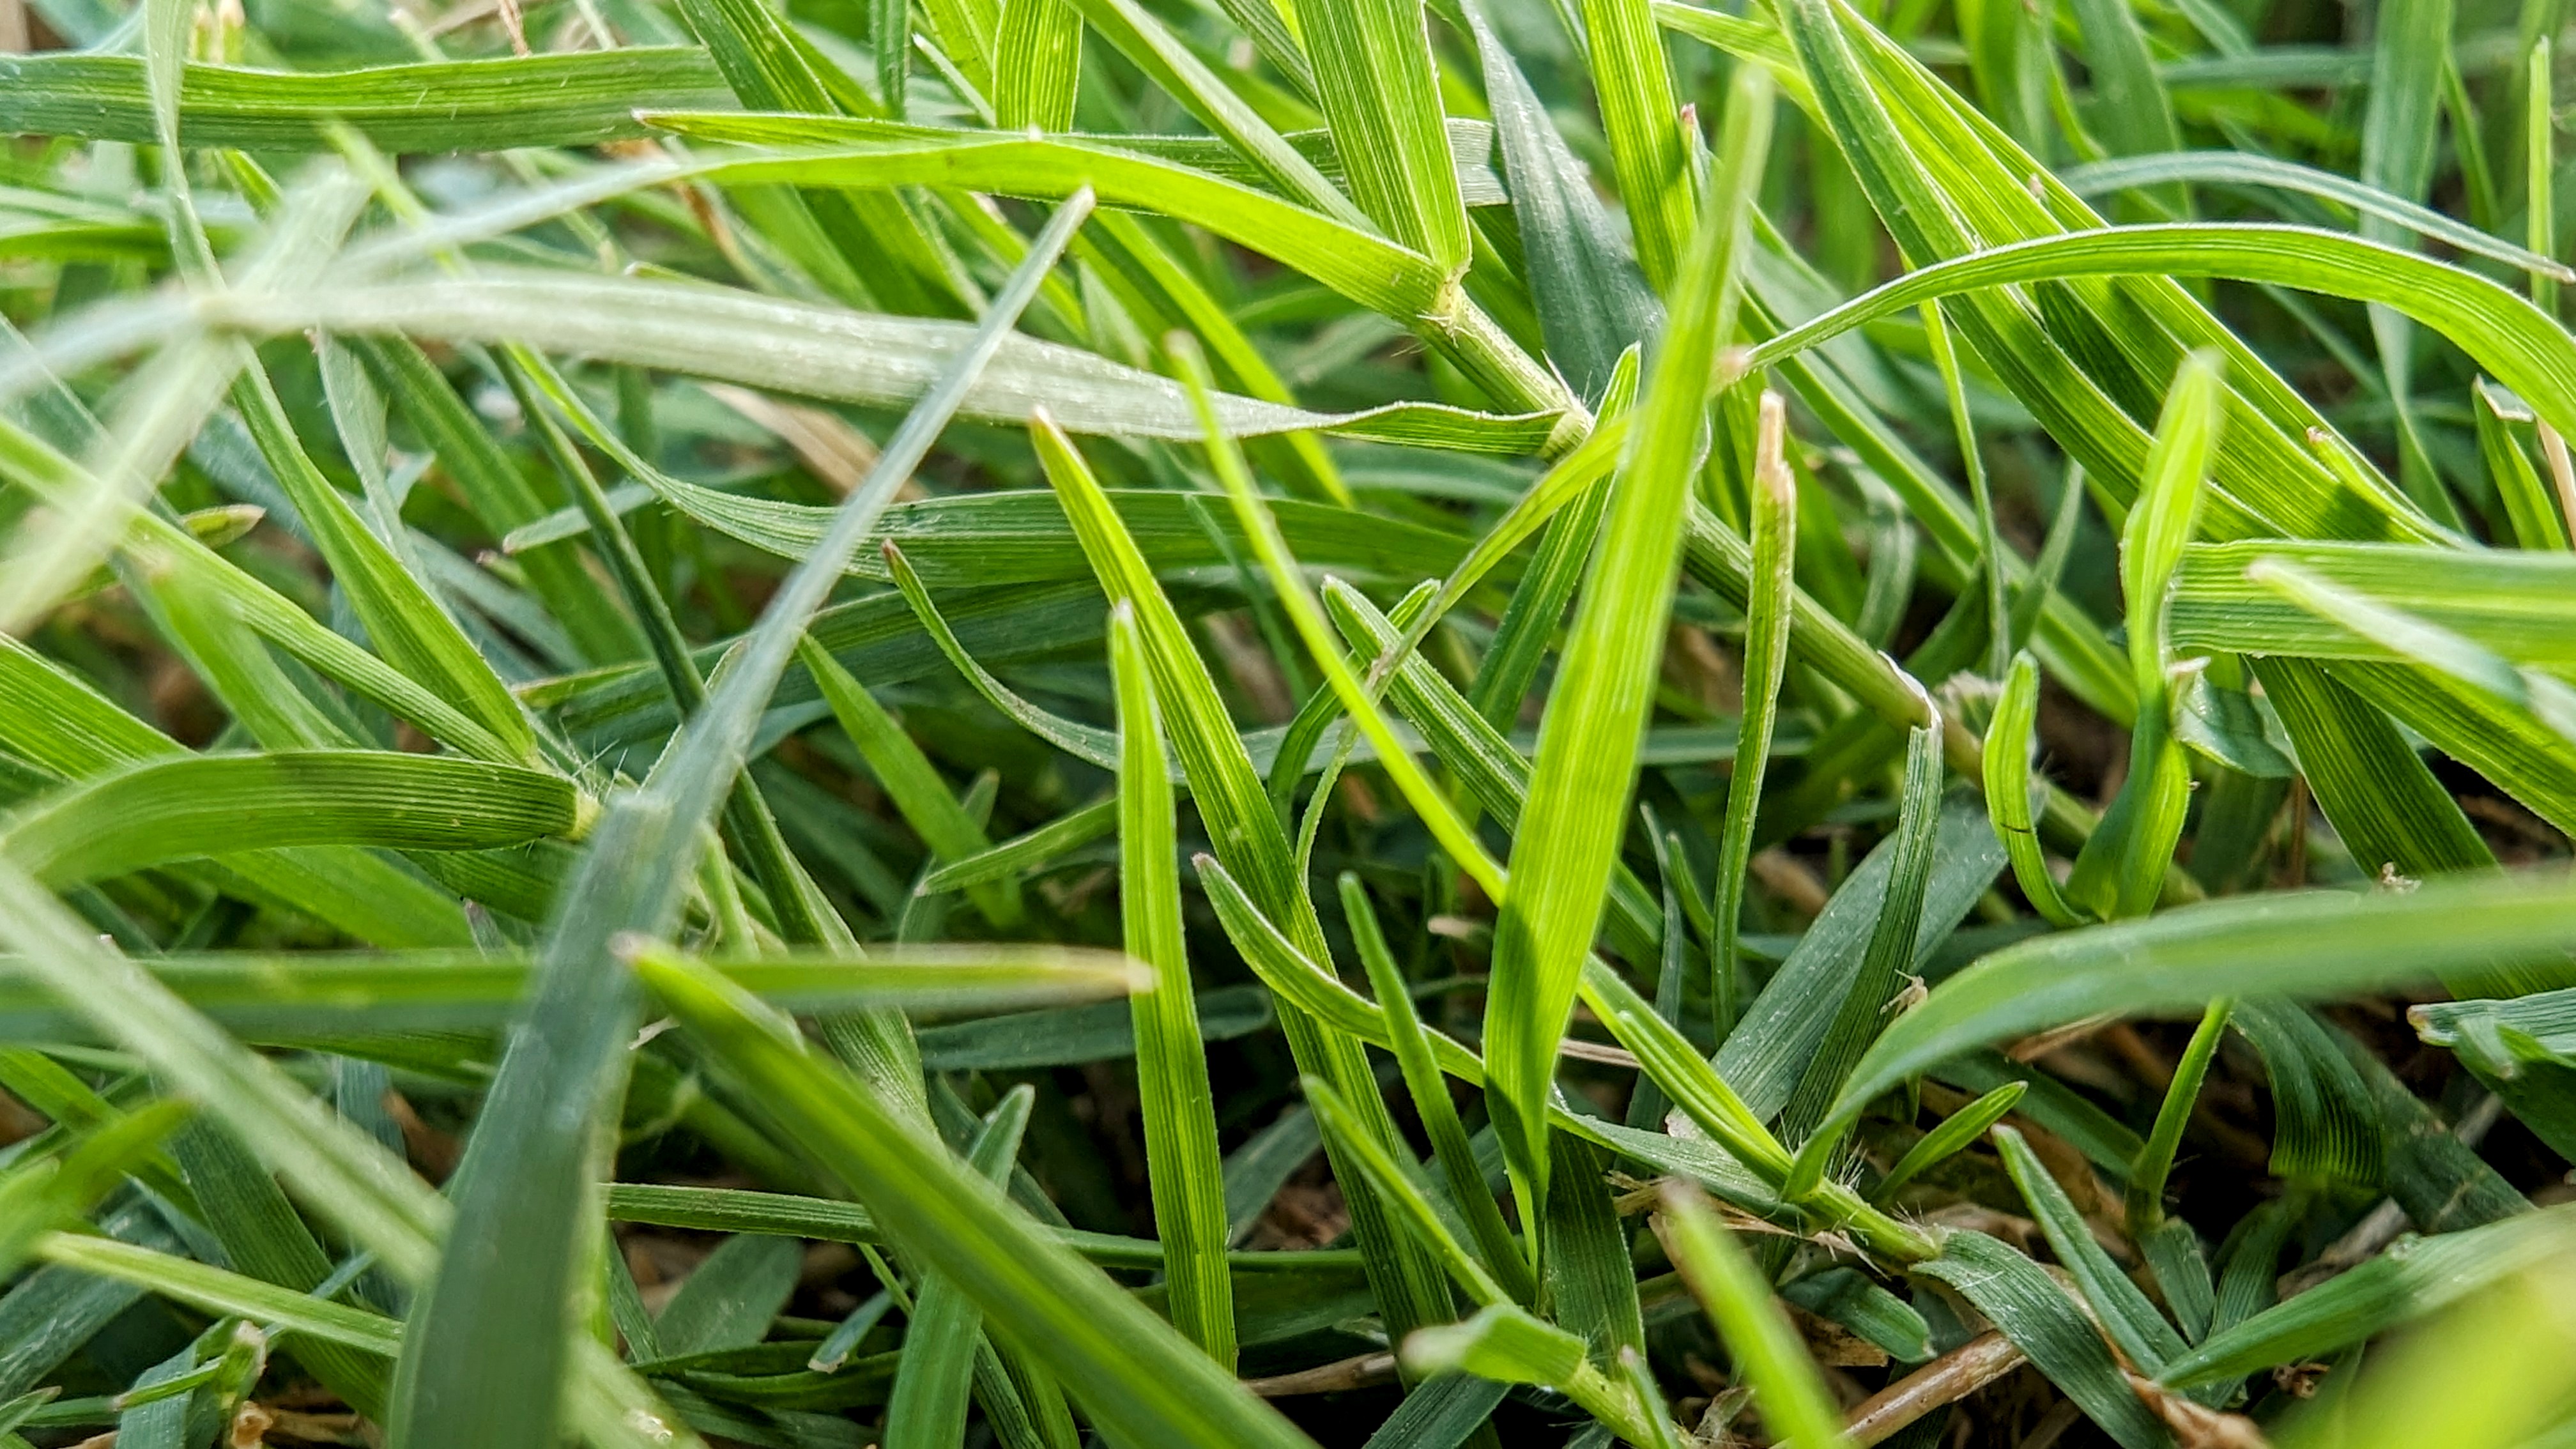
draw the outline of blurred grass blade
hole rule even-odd
[[[2238,1377],[2254,1365],[2322,1357],[2404,1321],[2432,1312],[2526,1272],[2563,1252],[2569,1214],[2563,1207],[2523,1215],[2481,1228],[2408,1240],[2336,1278],[2217,1334],[2166,1364],[2158,1378],[2181,1388]]]
[[[1741,1375],[1750,1382],[1767,1432],[1806,1449],[1837,1449],[1848,1444],[1839,1412],[1803,1341],[1750,1255],[1729,1234],[1698,1189],[1677,1181],[1665,1184],[1656,1226],[1677,1267],[1717,1329]]]
[[[1147,1167],[1158,1237],[1164,1244],[1173,1323],[1221,1366],[1231,1367],[1236,1352],[1231,1280],[1225,1265],[1226,1214],[1214,1108],[1183,932],[1173,800],[1159,710],[1132,607],[1122,604],[1112,609],[1109,650],[1121,749],[1118,802],[1122,929],[1129,953],[1155,970],[1152,987],[1131,997]]]
[[[1103,1427],[1129,1442],[1205,1446],[1297,1446],[1309,1442],[1190,1343],[1067,1249],[1044,1238],[994,1187],[926,1138],[904,1113],[802,1042],[791,1024],[702,970],[659,960],[637,964],[654,991],[726,1066],[758,1091],[772,1116],[852,1188],[898,1243],[955,1282],[1010,1341],[1054,1373]]]
[[[275,751],[261,754],[194,756],[144,763],[93,778],[22,810],[0,825],[0,853],[50,885],[67,886],[197,857],[298,845],[364,845],[462,851],[573,833],[578,818],[575,792],[561,776],[455,758],[368,751]]]
[[[977,1304],[953,1282],[935,1271],[915,1276],[915,1299],[886,1412],[886,1449],[938,1449],[959,1442],[966,1432],[971,1385],[982,1326]],[[1012,1089],[982,1122],[966,1154],[967,1164],[987,1181],[1006,1183],[1034,1100],[1034,1090],[1025,1084]]]
[[[542,966],[469,1146],[457,1197],[458,1239],[475,1247],[449,1256],[415,1310],[397,1380],[392,1442],[410,1449],[451,1442],[543,1449],[553,1438],[572,1326],[573,1262],[595,1133],[593,1117],[620,1079],[636,1000],[633,983],[608,962],[610,942],[625,932],[658,935],[672,924],[706,824],[732,789],[760,716],[815,612],[894,493],[922,460],[1090,208],[1085,196],[1061,208],[978,329],[915,406],[814,550],[783,583],[642,790],[613,802],[576,877],[566,885],[542,953]],[[868,1025],[870,1053],[890,1078],[918,1071],[900,1018]],[[517,1333],[492,1333],[498,1322],[514,1323]]]

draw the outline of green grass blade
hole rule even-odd
[[[2054,925],[2073,928],[2085,920],[2066,903],[2042,850],[2032,812],[2032,762],[2039,682],[2037,663],[2026,651],[2016,656],[2009,670],[1984,742],[1983,785],[1991,823],[2011,862],[2015,880],[2033,908]]]
[[[1354,201],[1387,236],[1428,258],[1447,275],[1463,273],[1469,259],[1469,233],[1438,88],[1436,57],[1429,44],[1424,0],[1291,0],[1298,30],[1313,69],[1316,90],[1346,171],[1345,182]]]
[[[191,858],[292,845],[347,844],[449,851],[511,845],[576,829],[576,794],[561,776],[455,758],[366,751],[280,751],[253,755],[192,756],[141,764],[91,779],[20,812],[0,828],[0,853],[50,885],[66,886]]]
[[[1602,400],[1624,355],[1656,326],[1661,309],[1585,174],[1518,65],[1481,17],[1470,11],[1469,18],[1504,167],[1548,357],[1582,398]]]
[[[2132,1391],[2098,1330],[2061,1285],[2028,1258],[1981,1233],[1964,1230],[1949,1235],[1940,1258],[1917,1269],[1953,1287],[2003,1332],[2059,1390],[2079,1405],[2091,1420],[2126,1449],[2164,1449],[2173,1442],[2163,1426]]]
[[[1546,1171],[1544,1112],[1554,1061],[1592,936],[1598,927],[1674,585],[1679,524],[1688,500],[1688,465],[1708,403],[1717,351],[1733,328],[1734,268],[1743,222],[1744,199],[1767,138],[1772,97],[1760,72],[1745,70],[1731,93],[1719,171],[1648,384],[1603,527],[1603,536],[1563,654],[1565,665],[1541,728],[1528,809],[1512,853],[1517,886],[1498,922],[1485,1048],[1494,1086],[1490,1101],[1526,1207],[1543,1196]]]
[[[982,1320],[976,1303],[948,1278],[933,1272],[916,1279],[916,1296],[886,1416],[886,1449],[934,1449],[959,1442],[964,1437]],[[996,1186],[1007,1182],[1034,1099],[1034,1090],[1024,1084],[1012,1090],[983,1121],[966,1154],[968,1165]]]
[[[1505,1222],[1470,1142],[1409,990],[1386,943],[1364,888],[1357,877],[1345,872],[1338,882],[1343,913],[1368,976],[1408,1093],[1428,1137],[1452,1206],[1466,1225],[1480,1260],[1511,1300],[1528,1305],[1536,1292],[1526,1255]]]
[[[1158,1235],[1164,1241],[1174,1324],[1221,1366],[1231,1366],[1236,1350],[1231,1286],[1224,1259],[1227,1225],[1213,1101],[1183,935],[1173,801],[1159,711],[1132,608],[1121,606],[1112,611],[1109,658],[1117,701],[1121,753],[1118,807],[1122,929],[1129,953],[1155,969],[1154,985],[1131,998],[1148,1171]]]
[[[1668,1250],[1730,1351],[1742,1376],[1751,1382],[1766,1428],[1780,1439],[1819,1449],[1848,1444],[1838,1410],[1805,1345],[1750,1256],[1722,1226],[1702,1195],[1682,1183],[1667,1184],[1657,1222]]]
[[[954,1281],[1010,1340],[1056,1375],[1104,1427],[1134,1443],[1296,1446],[1309,1442],[1190,1343],[1067,1249],[1048,1241],[991,1185],[923,1136],[902,1112],[802,1042],[789,1023],[705,973],[673,964],[639,963],[653,989],[732,1070],[757,1087],[772,1114],[846,1181],[899,1243]]]
[[[990,841],[903,727],[810,634],[799,643],[798,656],[819,687],[834,716],[904,816],[942,866],[966,860],[990,850]],[[1008,930],[1018,926],[1024,913],[1015,882],[1007,880],[968,888],[968,893],[996,930]]]
[[[1149,663],[1155,698],[1217,858],[1244,881],[1245,920],[1228,926],[1239,946],[1251,928],[1288,942],[1290,957],[1322,962],[1330,954],[1295,855],[1243,743],[1173,608],[1120,517],[1070,441],[1041,412],[1030,421],[1042,465],[1112,601],[1130,606]],[[1437,1265],[1408,1241],[1399,1239],[1364,1181],[1339,1169],[1381,1309],[1401,1329],[1449,1318],[1449,1291]],[[1394,1140],[1393,1128],[1356,1039],[1289,1007],[1280,1018],[1301,1073],[1327,1080],[1382,1142]],[[1333,985],[1370,1015],[1375,1010],[1334,981]]]
[[[818,608],[877,517],[925,455],[1089,208],[1081,197],[1059,213],[974,336],[908,416],[867,480],[846,499],[833,529],[783,585],[644,789],[612,805],[549,933],[540,974],[469,1149],[458,1205],[461,1239],[487,1249],[450,1257],[416,1311],[398,1379],[393,1440],[398,1446],[469,1440],[499,1449],[551,1443],[569,1339],[571,1276],[596,1110],[620,1076],[635,997],[632,983],[605,962],[611,939],[628,932],[658,933],[673,921],[704,825],[731,790],[761,713]],[[882,1071],[903,1076],[911,1046],[897,1019],[863,1044]],[[501,1336],[486,1331],[502,1303],[525,1331]]]
[[[2320,892],[2204,903],[2137,920],[2038,938],[1997,951],[1938,986],[1924,1004],[1892,1024],[1855,1071],[1835,1107],[1844,1118],[1910,1073],[1969,1049],[2101,1013],[2149,1013],[2201,1007],[2220,997],[2257,994],[2312,996],[2371,990],[2380,985],[2523,967],[2542,978],[2567,972],[2561,959],[2576,910],[2545,878],[2510,876],[2428,882],[2411,894],[2362,896]]]
[[[1746,606],[1744,706],[1736,760],[1730,774],[1711,912],[1717,935],[1711,947],[1711,1010],[1717,1038],[1722,1041],[1735,1024],[1741,967],[1740,942],[1746,876],[1749,871],[1759,804],[1787,666],[1796,541],[1795,477],[1785,462],[1785,407],[1775,393],[1763,394],[1756,447],[1750,540],[1755,565]]]
[[[1904,1186],[1923,1171],[1973,1144],[2017,1105],[2029,1088],[2026,1082],[2007,1082],[1959,1109],[1910,1147],[1870,1191],[1872,1202],[1889,1203]]]
[[[2131,1234],[2143,1238],[2164,1220],[2164,1194],[2167,1180],[2190,1117],[2233,1010],[2232,1001],[2222,997],[2209,1005],[2179,1059],[2146,1141],[2130,1173],[2127,1196],[2127,1214]]]

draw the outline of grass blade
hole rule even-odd
[[[1110,661],[1118,708],[1120,755],[1118,817],[1121,857],[1121,918],[1128,951],[1157,973],[1153,986],[1131,998],[1148,1171],[1158,1235],[1163,1240],[1174,1324],[1221,1366],[1231,1367],[1236,1351],[1230,1276],[1225,1265],[1227,1221],[1214,1109],[1183,935],[1173,803],[1159,709],[1133,610],[1122,604],[1111,612]]]

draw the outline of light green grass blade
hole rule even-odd
[[[2166,640],[2165,611],[2182,550],[2196,532],[2207,472],[2219,441],[2222,366],[2213,353],[2195,353],[2182,367],[2169,391],[2142,476],[2140,495],[2125,524],[2121,545],[2122,589],[2134,686],[2141,705],[2131,739],[2128,774],[2097,830],[2079,853],[2065,887],[2066,898],[2104,919],[2142,914],[2156,902],[2184,823],[2190,785],[2187,761],[2173,731],[2169,672],[2174,662]]]
[[[1003,129],[1072,130],[1081,69],[1082,18],[1070,0],[1002,0],[999,12],[992,93],[995,125]]]
[[[2179,1387],[2231,1378],[2239,1365],[2324,1356],[2395,1324],[2438,1310],[2470,1294],[2529,1270],[2563,1250],[2568,1213],[2561,1208],[2526,1214],[2478,1229],[2412,1240],[2359,1267],[2222,1332],[2166,1364],[2158,1378]]]
[[[1221,1366],[1230,1367],[1235,1356],[1235,1328],[1230,1279],[1225,1264],[1227,1225],[1214,1107],[1183,933],[1173,799],[1157,700],[1131,607],[1113,608],[1110,636],[1111,671],[1118,707],[1120,751],[1118,814],[1122,929],[1129,953],[1153,968],[1156,980],[1131,999],[1149,1180],[1158,1237],[1164,1242],[1174,1324]]]
[[[247,368],[233,391],[251,433],[347,595],[376,651],[431,692],[464,710],[503,743],[515,763],[535,763],[535,734],[514,698],[434,597],[412,576],[401,557],[363,523],[357,513],[307,457],[263,368]]]
[[[178,95],[181,140],[190,147],[232,146],[264,152],[329,150],[325,122],[353,125],[372,143],[389,151],[473,151],[519,146],[583,145],[647,133],[633,112],[648,101],[660,108],[717,105],[731,94],[705,52],[694,47],[636,47],[607,52],[547,54],[304,73],[192,64],[186,67]],[[144,60],[136,55],[58,53],[0,58],[0,131],[146,143],[156,139]],[[423,96],[438,97],[436,108],[422,107]]]
[[[2042,850],[2032,812],[2032,764],[2039,681],[2037,662],[2026,651],[2016,656],[2009,670],[1984,742],[1983,784],[1990,820],[2010,859],[2016,882],[2035,910],[2055,926],[2074,927],[2085,921],[2065,900]]]
[[[2179,1059],[2146,1141],[2132,1167],[2127,1188],[2127,1216],[2131,1235],[2143,1238],[2165,1219],[2164,1196],[2167,1180],[2194,1107],[2233,1011],[2232,1000],[2223,997],[2210,1003]]]
[[[578,817],[574,789],[560,776],[448,757],[357,751],[284,751],[261,754],[196,756],[142,764],[88,780],[16,814],[0,830],[0,854],[57,888],[182,860],[283,846],[338,844],[453,851],[515,844],[574,831]]]
[[[301,1042],[363,1037],[372,1031],[479,1031],[503,1027],[536,973],[528,957],[455,950],[415,950],[398,955],[235,952],[158,957],[145,969],[176,998],[247,1041]],[[1126,996],[1145,973],[1115,953],[1040,946],[890,946],[863,958],[795,951],[749,959],[718,955],[711,968],[781,1009],[816,1015],[887,1006],[936,1015],[1007,1012]],[[0,983],[0,1039],[42,1041],[90,1039],[95,1031],[30,983]]]
[[[2029,1084],[2015,1081],[1996,1087],[1958,1110],[1916,1141],[1869,1192],[1872,1202],[1887,1203],[1917,1175],[1980,1140],[1990,1128],[2017,1105],[2026,1092]]]
[[[1720,166],[1613,491],[1600,545],[1563,654],[1564,666],[1541,728],[1528,809],[1514,842],[1513,873],[1519,884],[1499,917],[1486,1031],[1492,1109],[1526,1209],[1545,1195],[1544,1105],[1582,964],[1600,920],[1673,591],[1679,523],[1687,505],[1690,467],[1714,379],[1717,351],[1733,329],[1735,266],[1745,202],[1768,133],[1771,96],[1761,72],[1745,70],[1732,89]]]
[[[1654,14],[1647,0],[1587,0],[1580,6],[1582,36],[1619,193],[1625,204],[1646,282],[1680,307],[1679,289],[1693,274],[1687,254],[1693,244],[1695,217],[1701,216],[1700,179],[1694,172],[1693,139],[1683,132],[1676,86]]]
[[[1835,1107],[1842,1118],[1910,1073],[1963,1051],[2096,1014],[2170,1012],[2241,994],[2332,995],[2519,965],[2563,975],[2565,942],[2576,927],[2576,905],[2542,877],[2508,875],[2481,879],[2429,881],[2411,894],[2367,895],[2315,892],[2204,903],[2148,918],[2038,938],[1993,953],[1936,988],[1927,1001],[1892,1024],[1855,1071]]]
[[[1384,770],[1445,852],[1497,903],[1507,898],[1504,872],[1397,736],[1370,690],[1351,668],[1319,602],[1309,590],[1239,452],[1222,432],[1209,394],[1203,362],[1193,346],[1174,349],[1199,409],[1214,470],[1224,485],[1240,527],[1251,542],[1283,610],[1345,709],[1377,750],[1376,763]]]
[[[1838,1410],[1802,1339],[1778,1304],[1754,1260],[1722,1226],[1697,1189],[1671,1182],[1664,1188],[1658,1225],[1669,1252],[1734,1358],[1739,1373],[1752,1384],[1765,1427],[1780,1439],[1819,1449],[1848,1444]]]
[[[516,342],[548,352],[568,352],[812,396],[889,406],[908,403],[972,330],[960,323],[843,312],[708,288],[632,279],[584,279],[496,272],[484,278],[233,296],[220,306],[231,324],[276,332],[319,326],[341,333],[394,333],[450,342]],[[1017,424],[1034,404],[1047,403],[1067,429],[1118,436],[1196,438],[1199,426],[1178,386],[1072,348],[1015,337],[1003,345],[991,373],[970,390],[961,410],[972,419]],[[1221,411],[1230,433],[1246,436],[1311,429],[1509,454],[1539,451],[1556,426],[1546,417],[1489,415],[1432,404],[1394,404],[1339,417],[1229,396]],[[1297,234],[1286,226],[1272,240]]]
[[[757,1087],[772,1113],[852,1187],[897,1241],[955,1282],[1010,1340],[1056,1375],[1099,1423],[1134,1443],[1298,1446],[1308,1441],[1178,1333],[1065,1248],[1048,1241],[994,1187],[923,1136],[902,1112],[798,1038],[792,1024],[701,971],[667,964],[639,965],[656,993],[729,1068]]]
[[[2338,174],[2275,157],[2232,151],[2169,151],[2163,154],[2133,154],[2068,168],[2058,173],[2058,179],[2081,197],[2135,188],[2153,188],[2176,182],[2274,188],[2332,200],[2464,252],[2489,257],[2535,274],[2535,281],[2570,280],[2569,269],[2540,250],[2518,247],[2421,205]]]
[[[1510,1304],[1491,1304],[1462,1323],[1421,1330],[1406,1340],[1400,1350],[1403,1363],[1425,1377],[1461,1372],[1508,1384],[1532,1384],[1557,1390],[1630,1444],[1659,1444],[1670,1431],[1646,1421],[1648,1410],[1630,1386],[1603,1373],[1588,1360],[1585,1342]]]
[[[1424,0],[1292,0],[1297,29],[1314,71],[1315,87],[1345,169],[1345,183],[1353,200],[1387,236],[1423,255],[1449,276],[1465,271],[1469,256],[1469,232],[1439,95],[1436,57],[1430,46]]]

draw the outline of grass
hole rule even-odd
[[[2555,1446],[2576,1435],[2576,1208],[2576,605],[2576,346],[2561,313],[2560,6],[2458,3],[1533,0],[580,1],[455,8],[0,0],[0,234],[0,1447],[387,1444],[399,1449],[1609,1445]]]

